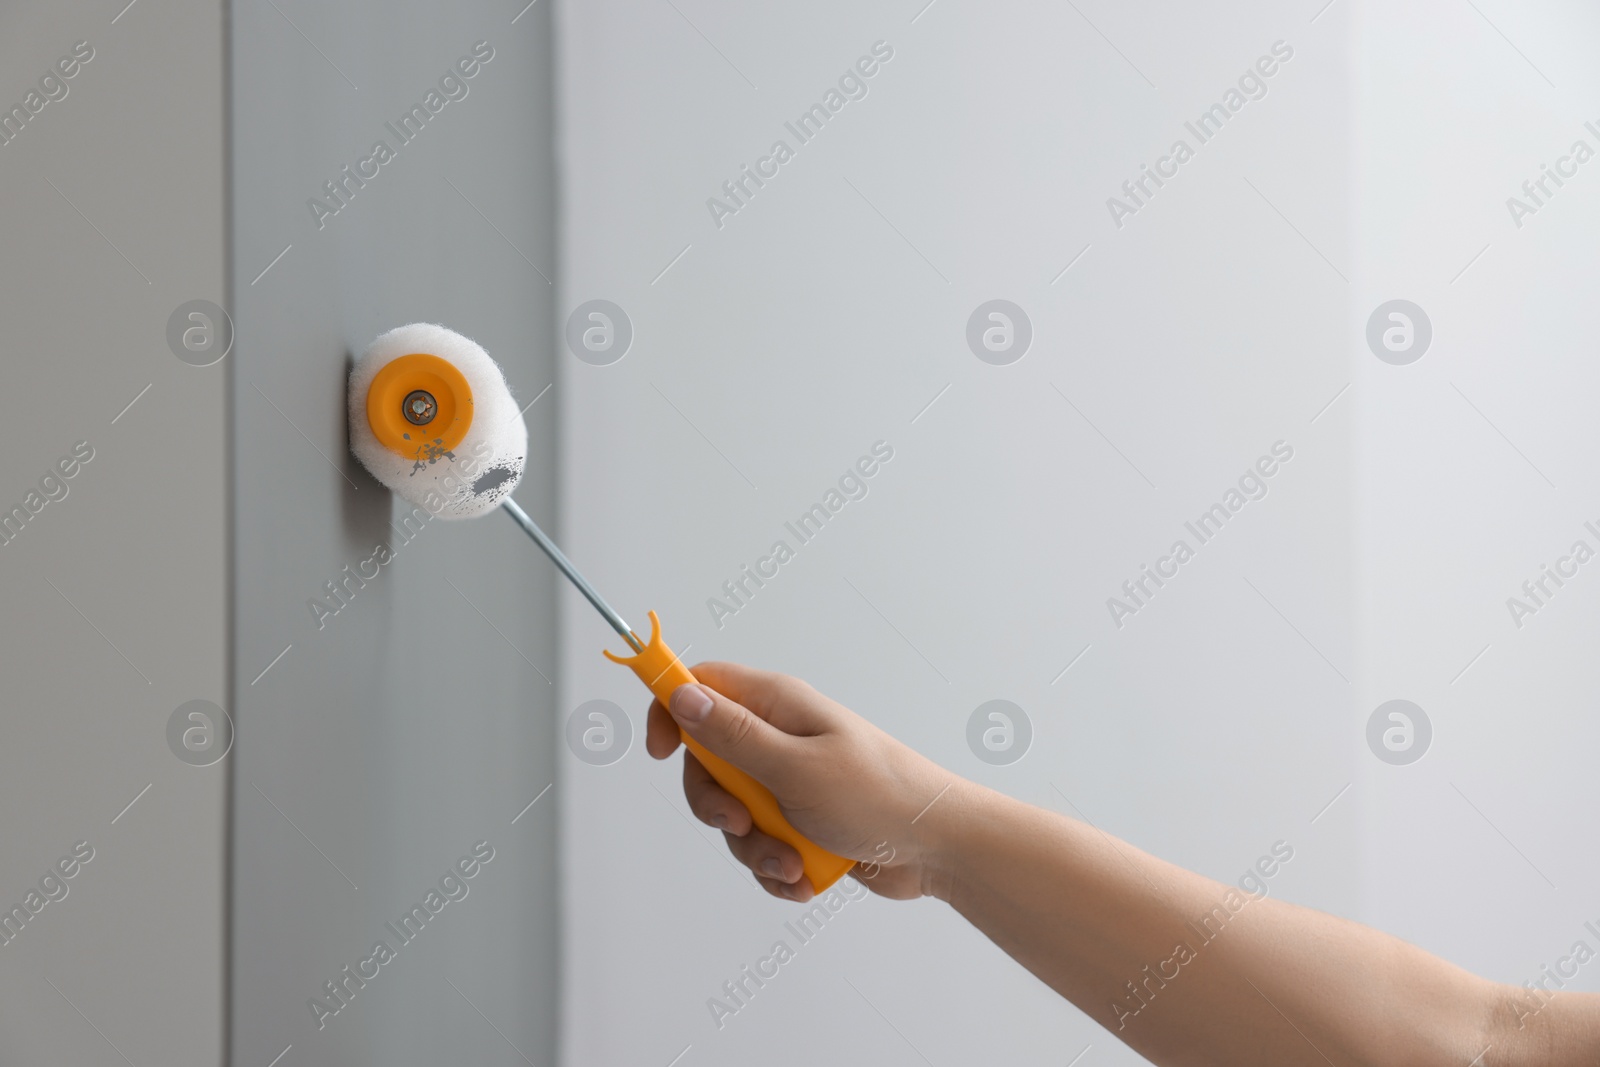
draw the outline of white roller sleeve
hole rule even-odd
[[[526,460],[528,431],[501,369],[481,346],[470,339],[438,324],[414,323],[381,334],[355,362],[350,375],[348,393],[351,450],[377,480],[407,500],[444,519],[474,518],[496,508],[521,480]],[[390,450],[377,440],[368,422],[366,407],[368,389],[379,371],[392,360],[413,353],[428,353],[449,361],[463,374],[472,392],[472,420],[466,436],[453,450],[426,463]]]

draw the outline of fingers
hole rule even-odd
[[[730,851],[739,861],[747,866],[763,883],[772,881],[789,887],[802,882],[809,888],[809,882],[805,882],[802,858],[797,851],[785,843],[758,830],[754,830],[743,836],[735,836],[729,833],[724,834]]]
[[[787,734],[797,736],[815,736],[837,726],[845,710],[800,680],[784,674],[759,670],[738,664],[722,662],[703,662],[692,668],[697,680]],[[663,759],[675,752],[680,741],[678,724],[659,701],[652,701],[647,718],[646,750],[653,758]]]
[[[780,899],[802,903],[809,901],[815,894],[809,881],[803,878],[791,885],[757,875],[757,882],[771,895]]]
[[[811,736],[822,733],[834,725],[842,708],[799,679],[781,673],[765,671],[734,663],[712,661],[696,664],[692,670],[697,680],[790,735]]]
[[[749,812],[741,802],[722,788],[690,751],[685,751],[683,766],[683,784],[685,796],[693,813],[703,822],[735,836],[742,836],[749,833],[753,825]]]
[[[769,894],[783,899],[804,902],[813,896],[811,885],[804,875],[802,858],[793,847],[756,829],[745,806],[720,786],[691,753],[685,751],[683,777],[685,794],[692,812],[703,822],[723,830],[730,853],[749,868]]]
[[[850,713],[796,678],[734,664],[713,662],[695,665],[696,682],[677,687],[667,707],[653,701],[648,712],[646,746],[650,755],[660,760],[673,754],[684,735],[735,766],[781,794],[786,777],[792,779],[808,754],[815,762],[817,737],[849,729]],[[800,855],[793,847],[756,829],[745,805],[717,783],[692,752],[685,752],[683,779],[685,794],[692,811],[701,821],[723,830],[730,852],[753,872],[767,893],[785,900],[804,902],[815,896]]]
[[[770,788],[777,790],[796,763],[798,741],[737,702],[702,684],[689,683],[680,686],[674,691],[669,709],[672,719],[691,737],[712,753],[744,770]]]
[[[773,704],[777,703],[780,684],[790,676],[761,670],[741,664],[721,661],[703,661],[694,665],[691,670],[696,679],[707,684],[717,691],[746,706],[764,718],[771,719]]]
[[[659,701],[655,700],[649,706],[647,717],[646,750],[650,756],[658,760],[667,758],[676,750],[681,740],[678,726],[666,709]]]

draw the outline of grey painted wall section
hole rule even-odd
[[[232,26],[235,370],[238,722],[232,856],[232,1049],[236,1063],[264,1065],[292,1045],[281,1065],[522,1061],[549,1063],[554,1053],[556,930],[554,852],[556,791],[516,818],[553,779],[554,575],[522,533],[498,513],[467,524],[430,521],[408,539],[395,531],[404,511],[346,453],[344,377],[348,357],[384,328],[419,319],[446,323],[476,338],[503,364],[516,395],[527,403],[551,382],[551,285],[554,251],[548,6],[518,13],[493,4],[236,4]],[[532,461],[517,499],[542,522],[553,518],[553,403],[529,409]],[[482,840],[494,857],[407,945],[389,929]],[[370,158],[379,139],[393,151],[321,226],[307,206],[342,169]],[[396,554],[319,625],[308,603],[384,543]],[[370,976],[335,1016],[321,1018],[307,1004],[347,967]],[[445,101],[407,144],[387,128],[433,90]],[[486,59],[470,77],[439,83],[481,40]],[[365,966],[380,939],[396,956]]]
[[[0,911],[44,899],[40,882],[82,840],[94,858],[43,891],[57,896],[0,947],[0,1062],[111,1063],[214,1065],[223,1052],[225,762],[198,768],[176,759],[165,742],[169,716],[190,699],[229,703],[226,592],[226,365],[191,367],[168,350],[169,313],[188,300],[225,301],[223,23],[220,5],[141,3],[117,18],[123,4],[66,5],[24,1],[0,10],[0,102],[38,109],[0,148],[0,321],[4,322],[5,447],[0,459],[0,509],[39,508],[0,548],[0,812]],[[43,480],[79,441],[93,457],[62,482]],[[66,78],[39,84],[81,40],[87,59]]]

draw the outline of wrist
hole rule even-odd
[[[988,819],[995,795],[987,788],[957,776],[937,800],[916,819],[921,857],[923,894],[950,903],[966,867],[972,833]]]

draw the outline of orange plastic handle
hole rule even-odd
[[[854,866],[854,862],[827,851],[803,836],[789,824],[770,790],[743,770],[711,753],[696,741],[682,733],[684,743],[718,783],[747,807],[756,826],[765,833],[789,844],[799,852],[803,860],[804,871],[817,894],[826,890]],[[606,650],[604,656],[631,669],[663,705],[668,705],[673,692],[682,684],[697,682],[691,672],[661,639],[659,621],[656,613],[650,610],[651,636],[646,648],[633,657],[620,657]]]

